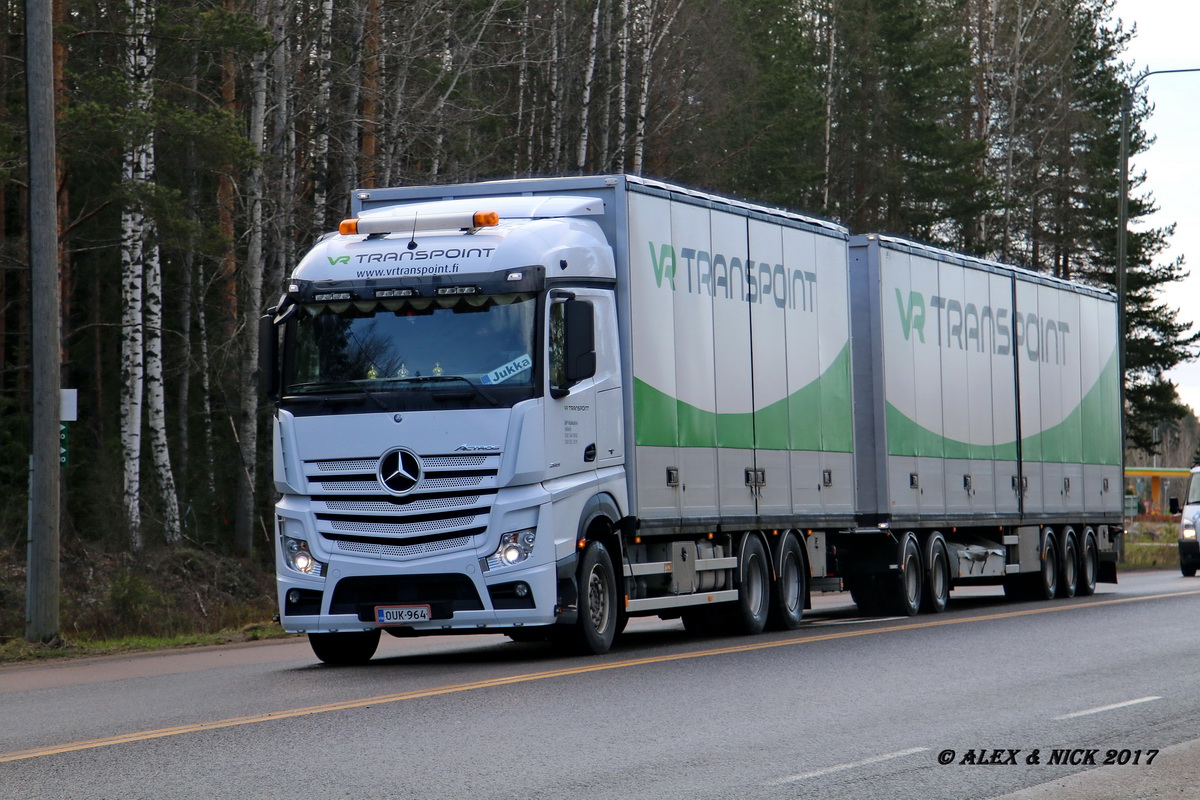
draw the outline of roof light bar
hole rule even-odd
[[[424,214],[402,214],[372,215],[344,220],[339,227],[339,233],[344,236],[374,234],[399,233],[412,233],[422,231],[490,227],[499,225],[499,214],[494,211],[477,211],[473,212]]]

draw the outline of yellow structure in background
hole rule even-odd
[[[1170,497],[1178,498],[1181,505],[1186,498],[1189,477],[1191,472],[1190,468],[1152,467],[1134,467],[1125,469],[1125,513],[1127,517],[1145,514],[1170,514]]]

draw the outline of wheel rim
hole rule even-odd
[[[1076,584],[1077,576],[1077,567],[1075,557],[1075,546],[1072,544],[1066,548],[1064,555],[1063,572],[1068,586]]]
[[[1053,595],[1057,590],[1057,563],[1056,552],[1052,544],[1048,544],[1044,549],[1042,575],[1044,588],[1047,595]]]
[[[590,572],[588,582],[588,608],[589,618],[593,628],[597,633],[602,632],[607,628],[610,613],[607,588],[607,577],[604,569],[599,565],[595,565]]]
[[[1090,537],[1085,542],[1084,565],[1084,574],[1083,576],[1085,584],[1089,588],[1095,584],[1096,579],[1098,555],[1094,542]]]
[[[918,603],[920,599],[919,595],[920,587],[919,562],[915,554],[910,552],[906,557],[904,576],[906,598],[910,605]]]
[[[762,573],[759,555],[755,552],[746,562],[746,571],[744,586],[748,603],[748,610],[752,616],[757,617],[762,611],[765,600],[763,589],[766,585]]]
[[[795,554],[789,552],[783,566],[780,583],[782,595],[787,612],[791,615],[795,615],[800,606],[800,574],[798,560]]]
[[[931,595],[936,602],[940,603],[947,594],[947,575],[948,571],[945,554],[938,552],[935,554],[931,568],[930,584],[930,591]]]

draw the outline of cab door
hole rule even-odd
[[[546,479],[594,473],[598,466],[624,463],[624,439],[620,409],[620,383],[617,377],[615,349],[608,346],[608,329],[600,327],[599,321],[615,317],[612,293],[602,289],[551,290],[547,303],[546,322],[547,361],[545,396],[545,439],[548,464]],[[605,429],[601,435],[598,420],[604,416]]]

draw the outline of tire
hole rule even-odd
[[[611,558],[606,548],[601,542],[592,540],[585,548],[578,571],[579,598],[578,603],[578,620],[567,639],[570,649],[584,655],[600,655],[609,651],[615,639],[619,612],[616,580]]]
[[[360,665],[369,661],[376,651],[382,630],[377,628],[369,631],[330,633],[312,633],[308,635],[311,648],[318,659],[324,663],[333,666],[343,666]]]
[[[807,590],[807,568],[802,546],[794,533],[788,531],[781,542],[775,570],[776,575],[772,588],[768,627],[774,630],[795,630],[800,626],[804,612]]]
[[[915,616],[920,610],[923,591],[924,577],[920,549],[915,534],[906,533],[897,550],[899,570],[897,574],[889,576],[887,582],[891,584],[885,591],[885,605],[891,614],[897,616]]]
[[[1056,597],[1058,588],[1059,566],[1058,546],[1052,533],[1046,533],[1043,548],[1040,573],[1035,576],[1035,599],[1042,600],[1050,600]]]
[[[1088,528],[1084,530],[1082,550],[1080,554],[1080,565],[1077,595],[1082,596],[1093,596],[1096,590],[1099,565],[1098,550],[1094,533]]]
[[[1059,568],[1057,596],[1061,598],[1070,598],[1076,596],[1079,580],[1079,567],[1077,541],[1074,532],[1070,529],[1065,529],[1063,536],[1063,542]]]
[[[738,566],[739,585],[739,595],[729,613],[729,627],[732,633],[742,635],[753,635],[764,631],[770,611],[771,582],[768,555],[760,537],[755,534],[747,534],[743,544]]]
[[[1181,572],[1183,577],[1195,577],[1197,573],[1197,566],[1185,566],[1181,565]]]
[[[949,597],[951,579],[948,552],[945,542],[940,535],[931,538],[928,550],[927,566],[920,610],[925,613],[941,613],[946,609]]]

